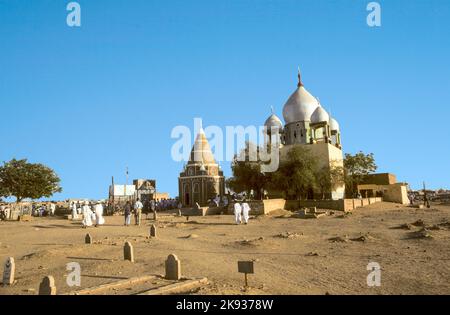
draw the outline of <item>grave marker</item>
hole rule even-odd
[[[15,272],[15,262],[13,257],[8,257],[5,263],[3,277],[3,285],[5,286],[14,284]]]
[[[150,236],[152,237],[156,237],[156,227],[153,223],[150,228]]]
[[[181,278],[181,263],[180,261],[175,254],[170,254],[167,259],[165,263],[165,269],[166,273],[165,278],[169,280],[180,280]]]
[[[133,247],[130,242],[125,242],[124,247],[124,260],[128,260],[132,262],[134,262],[134,256]]]
[[[39,289],[39,295],[56,295],[56,289],[55,282],[53,276],[46,276],[42,281],[40,284]]]
[[[91,235],[88,233],[87,235],[86,233],[85,240],[85,244],[91,244],[93,243],[93,239]]]

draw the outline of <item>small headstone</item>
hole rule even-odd
[[[128,260],[132,262],[134,262],[134,256],[133,247],[130,242],[125,242],[124,247],[124,260]]]
[[[157,219],[157,213],[154,209],[153,214],[153,220],[156,221]]]
[[[42,281],[40,284],[39,289],[39,295],[56,295],[56,289],[55,282],[53,276],[46,276]]]
[[[14,283],[15,273],[15,265],[14,258],[12,257],[8,257],[5,263],[3,277],[3,285],[11,285]]]
[[[93,239],[91,235],[88,233],[87,235],[86,233],[85,240],[85,244],[91,244],[93,243]]]
[[[150,236],[152,237],[156,237],[156,227],[153,223],[150,228]]]
[[[166,273],[165,278],[169,280],[179,280],[181,277],[181,263],[180,261],[175,254],[170,254],[167,259],[165,263],[165,269]]]

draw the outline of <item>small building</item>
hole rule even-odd
[[[136,186],[134,185],[110,185],[109,190],[109,200],[116,202],[124,202],[130,200],[130,201],[134,198],[136,191]]]
[[[404,204],[409,204],[408,191],[408,184],[404,183],[397,183],[396,175],[389,173],[378,173],[376,174],[370,174],[366,176],[361,184],[357,188],[359,192],[363,198],[382,197],[384,201],[386,201]]]
[[[148,179],[136,179],[132,181],[135,187],[136,191],[135,198],[139,198],[141,202],[145,204],[147,202],[151,200],[156,199],[155,195],[156,193],[156,180]]]
[[[215,160],[209,144],[202,128],[194,141],[194,145],[191,152],[189,161],[180,174],[178,181],[179,185],[179,197],[183,206],[190,207],[198,203],[202,206],[207,204],[208,200],[220,195],[220,196],[224,195],[225,187],[225,181],[222,170]]]

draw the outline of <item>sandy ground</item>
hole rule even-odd
[[[431,209],[418,209],[387,203],[378,203],[344,216],[341,211],[320,219],[302,219],[289,216],[289,212],[281,211],[273,215],[251,218],[249,225],[234,225],[231,215],[186,218],[168,214],[159,216],[157,227],[158,238],[147,238],[152,220],[144,220],[142,227],[124,227],[122,216],[106,217],[106,225],[98,228],[82,229],[80,222],[74,222],[59,218],[35,218],[30,222],[0,222],[0,260],[2,264],[8,256],[14,256],[16,263],[16,284],[9,287],[0,287],[0,294],[37,294],[40,281],[45,275],[54,275],[58,293],[65,293],[75,290],[66,284],[66,263],[79,262],[82,270],[81,289],[140,275],[164,274],[164,261],[170,253],[174,253],[181,259],[183,275],[189,277],[208,277],[210,285],[191,293],[199,294],[450,294],[450,206],[433,205]],[[255,274],[249,276],[250,289],[243,291],[243,275],[237,272],[237,260],[255,260]],[[366,268],[369,262],[378,262],[381,267],[381,287],[368,287],[366,279],[369,272]],[[123,261],[123,243],[127,240],[133,244],[136,262]],[[90,245],[83,244],[86,233],[91,233],[95,243]],[[420,232],[424,224],[427,228],[427,232]],[[132,293],[134,288],[125,288]]]

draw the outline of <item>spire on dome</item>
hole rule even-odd
[[[300,87],[304,85],[303,84],[301,80],[301,76],[300,67],[298,67],[298,85],[296,86]]]

